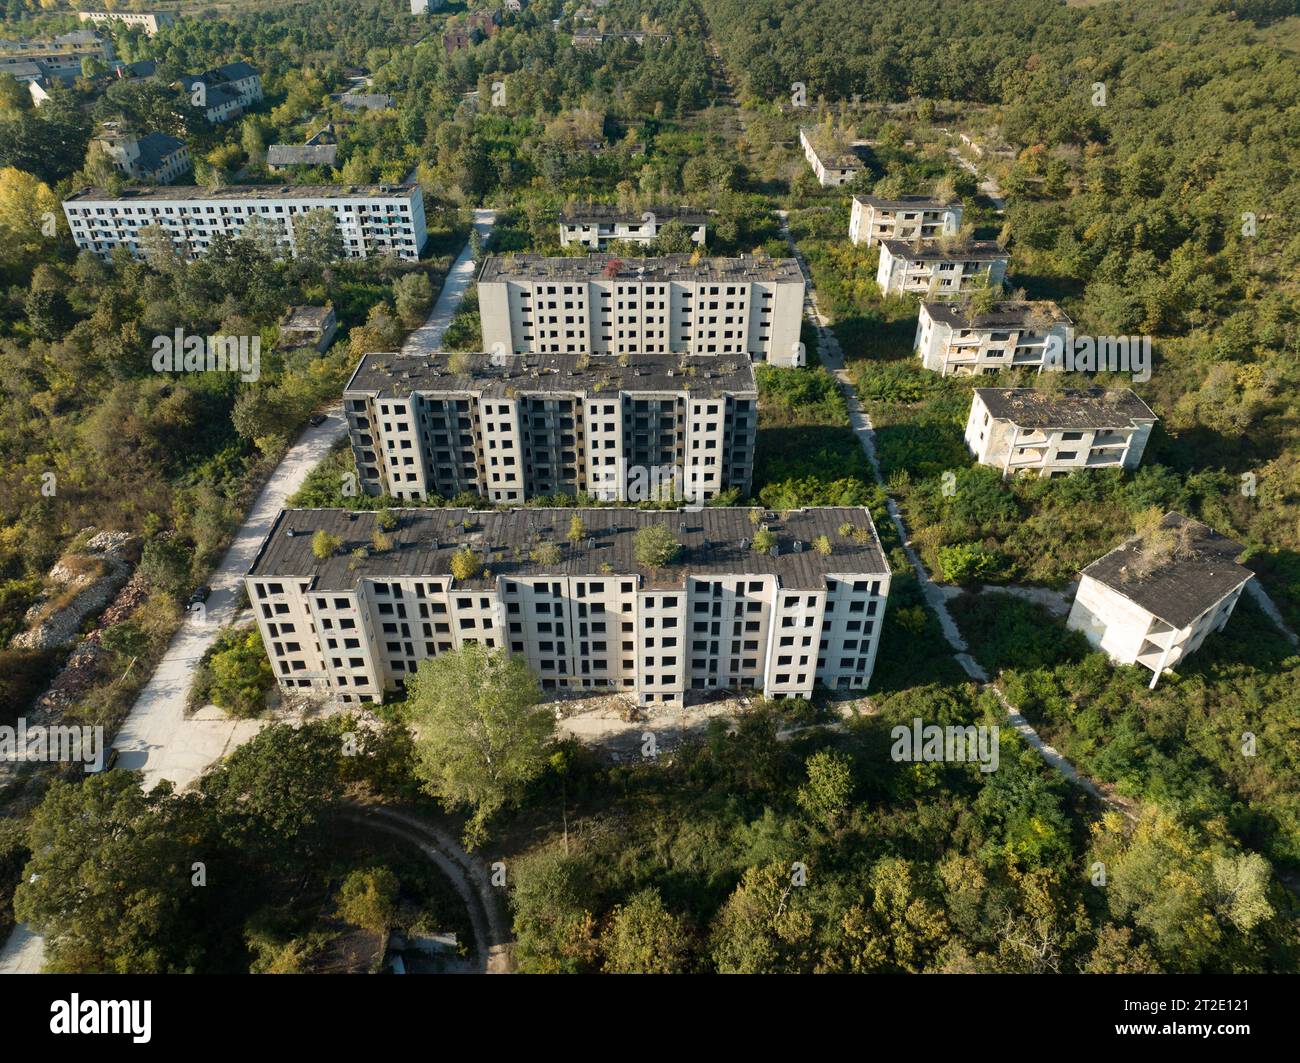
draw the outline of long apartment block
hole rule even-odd
[[[295,223],[307,212],[322,208],[333,211],[345,258],[393,257],[416,261],[427,239],[422,192],[418,185],[323,186],[229,186],[217,189],[193,187],[149,187],[124,190],[116,195],[95,187],[79,190],[62,203],[76,246],[106,258],[119,245],[141,258],[140,231],[147,226],[158,226],[169,234],[178,253],[187,260],[202,257],[218,233],[238,237],[247,221],[256,217],[272,224],[279,231],[279,243],[287,254],[296,254]]]
[[[964,437],[968,447],[980,463],[1001,469],[1004,475],[1029,471],[1043,476],[1063,476],[1074,470],[1098,468],[1137,468],[1157,417],[1131,389],[1065,389],[1058,393],[1029,388],[1002,389],[976,388],[974,393]]]
[[[643,210],[624,210],[612,205],[594,205],[561,211],[559,217],[560,246],[579,246],[602,251],[612,242],[621,241],[645,245],[655,241],[666,223],[675,222],[686,229],[695,243],[702,245],[706,241],[708,214],[685,207],[652,206]]]
[[[932,240],[957,233],[960,227],[963,208],[959,201],[944,201],[924,196],[907,196],[891,199],[874,196],[854,196],[852,202],[849,233],[852,244],[871,247],[886,239],[905,240]]]
[[[1244,547],[1199,522],[1170,511],[1153,534],[1168,537],[1163,548],[1142,537],[1134,537],[1084,568],[1066,626],[1083,633],[1094,647],[1108,654],[1115,663],[1137,665],[1151,670],[1150,688],[1155,688],[1161,675],[1199,648],[1208,635],[1224,627],[1253,572],[1237,562]]]
[[[280,687],[327,693],[345,702],[371,702],[401,688],[423,660],[475,643],[523,656],[547,692],[620,691],[636,695],[641,705],[680,704],[689,696],[727,689],[761,690],[765,696],[811,697],[815,683],[834,690],[865,690],[872,676],[891,575],[868,512],[861,508],[817,508],[778,514],[722,507],[685,512],[620,509],[399,510],[381,550],[374,547],[377,514],[339,510],[282,510],[246,576],[247,591]],[[669,567],[650,569],[635,560],[636,532],[654,524],[670,530],[682,549]],[[460,580],[451,575],[451,557],[468,546],[484,565],[475,578]],[[338,551],[322,561],[313,553],[312,540],[321,530],[338,539]],[[753,537],[765,525],[778,544],[763,554],[753,549]],[[570,544],[566,536],[576,513],[586,526],[586,538]],[[822,535],[831,543],[830,554],[813,548]],[[539,542],[558,547],[558,562],[551,551],[538,551]]]
[[[372,353],[363,357],[344,391],[344,407],[361,488],[367,494],[413,499],[473,492],[495,503],[510,503],[541,495],[586,493],[601,501],[709,500],[728,487],[750,492],[757,425],[757,393],[752,364],[742,356],[708,357],[655,354],[592,357],[573,354],[471,355],[453,371],[449,357]]]
[[[1004,247],[992,241],[975,241],[947,246],[941,242],[916,244],[888,239],[881,241],[877,282],[884,295],[917,294],[933,300],[966,294],[978,286],[1000,286],[1006,275],[1010,256]]]
[[[1064,351],[1072,335],[1072,322],[1056,303],[1049,301],[1007,301],[996,302],[987,312],[973,313],[967,304],[932,301],[922,301],[914,345],[925,368],[943,375],[983,375],[1010,368],[1042,369],[1049,344],[1055,337]]]
[[[579,258],[546,258],[534,255],[486,258],[477,280],[484,347],[489,351],[551,353],[633,354],[674,352],[698,355],[738,355],[782,366],[804,364],[799,342],[804,294],[804,279],[796,260],[755,257],[691,259],[687,254],[629,260],[598,254]]]

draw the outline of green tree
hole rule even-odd
[[[467,581],[477,578],[483,570],[484,566],[481,558],[467,545],[457,550],[452,556],[450,562],[450,570],[455,579],[459,581]]]
[[[224,638],[209,660],[207,665],[210,676],[207,692],[213,703],[239,717],[254,717],[266,708],[265,695],[274,685],[274,677],[259,630],[254,626],[248,629],[232,631]]]
[[[666,974],[683,973],[688,969],[689,957],[687,928],[682,920],[667,910],[657,889],[648,888],[633,895],[626,903],[615,908],[611,915],[608,927],[600,936],[600,944],[604,957],[604,971],[617,974]]]
[[[321,529],[314,534],[311,545],[313,556],[320,560],[326,560],[333,556],[341,548],[342,540],[338,536]]]
[[[327,208],[315,208],[300,215],[294,222],[294,241],[296,256],[301,262],[310,266],[323,267],[344,257],[344,248],[335,213]]]
[[[540,704],[540,688],[523,660],[472,642],[455,651],[425,660],[409,683],[405,714],[416,735],[416,773],[427,791],[452,806],[467,806],[474,811],[465,831],[468,844],[482,840],[485,823],[500,807],[520,799],[527,784],[541,774],[546,765],[546,747],[553,734],[554,717]]]
[[[407,328],[415,328],[422,324],[433,303],[434,295],[428,275],[423,272],[411,272],[399,278],[394,285],[394,300],[395,312],[399,321]]]
[[[840,822],[849,809],[853,783],[850,761],[845,755],[832,750],[821,750],[810,756],[805,765],[809,781],[796,792],[796,799],[800,807],[822,826],[832,830]]]
[[[295,841],[314,846],[325,809],[337,799],[343,746],[329,727],[316,724],[297,728],[282,723],[266,727],[201,778],[199,786],[223,837],[232,845],[242,847],[259,856],[267,852],[284,854]]]
[[[539,540],[530,551],[530,557],[533,562],[544,569],[553,569],[561,563],[563,555],[558,545],[548,540]]]
[[[47,970],[86,973],[140,973],[183,972],[197,963],[203,952],[186,917],[198,892],[191,884],[191,864],[196,854],[196,837],[182,817],[183,807],[164,789],[146,795],[135,772],[120,770],[92,774],[76,784],[54,780],[31,820],[28,839],[32,855],[13,898],[16,916],[46,938]]]
[[[393,927],[396,918],[399,887],[398,877],[387,867],[356,869],[349,873],[340,887],[338,902],[339,916],[347,922],[382,937]]]
[[[191,578],[192,554],[173,537],[152,539],[144,546],[141,557],[140,570],[152,588],[174,597],[179,597],[188,592]]]
[[[525,973],[582,973],[595,971],[599,956],[599,944],[595,934],[594,901],[590,870],[583,858],[564,854],[558,847],[549,847],[527,856],[515,867],[511,897],[515,938],[515,957],[519,970]]]
[[[51,288],[32,291],[27,295],[24,305],[27,318],[33,333],[40,338],[49,341],[57,340],[70,328],[74,320],[71,307],[66,296],[61,290]]]
[[[651,568],[656,569],[675,563],[682,550],[681,544],[664,524],[651,524],[637,531],[634,537],[634,555],[637,562]]]
[[[712,933],[712,954],[719,973],[763,974],[768,973],[811,973],[814,962],[814,922],[806,900],[808,887],[796,885],[790,868],[778,861],[747,869],[739,884],[718,913]]]

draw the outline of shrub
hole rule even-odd
[[[658,568],[674,563],[681,551],[681,545],[666,526],[659,524],[654,524],[637,531],[634,540],[634,556],[638,562],[651,568]]]
[[[316,532],[312,540],[312,550],[313,556],[320,560],[325,560],[333,556],[341,546],[342,542],[340,538],[322,529]]]
[[[942,579],[947,582],[960,583],[996,577],[1002,566],[1001,556],[988,550],[979,543],[959,543],[938,548],[939,562]]]
[[[463,547],[453,554],[450,563],[451,573],[457,580],[464,581],[474,579],[483,571],[483,561],[468,547]]]

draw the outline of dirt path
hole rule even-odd
[[[410,813],[383,806],[361,806],[357,805],[342,813],[344,818],[400,838],[417,847],[450,881],[464,903],[472,925],[478,973],[498,974],[511,972],[510,948],[513,941],[505,911],[504,888],[492,886],[489,870],[480,860],[467,853],[457,839],[444,829]]]

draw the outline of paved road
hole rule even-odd
[[[286,499],[299,489],[310,472],[347,433],[340,405],[331,409],[324,424],[307,429],[275,469],[210,581],[212,589],[204,615],[190,615],[179,629],[137,700],[113,743],[120,751],[118,767],[141,771],[146,789],[166,778],[181,789],[199,777],[207,767],[256,734],[262,725],[259,721],[233,720],[220,713],[200,712],[187,717],[186,702],[197,662],[236,615],[242,580]],[[434,350],[475,274],[468,245],[457,259],[426,322],[412,336],[403,353]],[[37,973],[43,964],[43,941],[20,924],[0,952],[0,973]],[[496,218],[492,211],[476,210],[474,226],[485,241]]]
[[[411,355],[431,353],[440,349],[443,335],[476,274],[476,266],[468,243],[452,266],[444,283],[442,291],[426,322],[409,335],[400,353]],[[473,227],[485,245],[496,219],[495,211],[480,208],[474,210]]]

